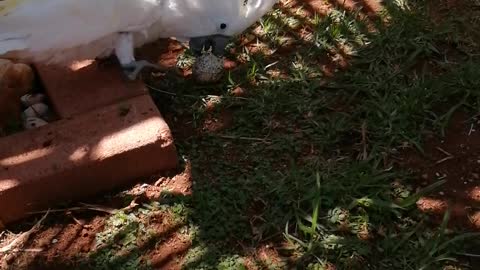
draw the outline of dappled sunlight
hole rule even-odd
[[[476,229],[480,229],[480,212],[476,210],[476,208],[454,200],[446,198],[441,198],[423,197],[418,200],[417,205],[418,209],[422,212],[428,214],[433,215],[435,223],[439,223],[443,219],[445,214],[450,210],[450,219],[447,221],[454,226],[466,226],[470,228]]]
[[[73,71],[77,71],[87,67],[95,63],[95,60],[82,60],[84,61],[78,61],[73,63],[68,67]]]
[[[469,199],[477,203],[480,203],[480,186],[475,186],[477,187],[474,187],[468,191],[467,192]]]
[[[88,158],[89,153],[90,151],[90,147],[87,145],[83,145],[85,146],[81,146],[72,152],[73,153],[69,156],[69,160],[75,163],[79,163],[80,162],[86,158]]]
[[[422,211],[428,213],[442,214],[446,210],[448,206],[448,202],[442,199],[433,198],[425,197],[421,197],[417,202],[417,207]]]
[[[158,117],[153,117],[141,122],[126,124],[129,122],[128,115],[125,119],[126,127],[117,131],[113,131],[105,136],[94,145],[92,145],[89,155],[92,160],[101,160],[106,157],[110,157],[116,154],[128,151],[137,148],[141,145],[147,145],[155,143],[159,139],[165,137],[164,135],[158,132],[168,132],[168,127],[162,128],[165,125],[163,120]],[[137,131],[142,130],[142,133]],[[130,142],[128,144],[123,142]],[[136,114],[134,111],[132,114]],[[123,143],[120,146],[119,143]]]
[[[319,1],[313,1],[305,5],[304,1],[285,1],[279,5],[279,9],[265,18],[261,26],[255,27],[252,32],[258,38],[246,45],[252,55],[258,55],[280,60],[279,66],[288,73],[292,72],[286,68],[294,55],[301,56],[308,60],[307,66],[313,74],[323,74],[330,77],[341,69],[346,69],[351,58],[361,47],[365,46],[365,38],[361,36],[373,32],[371,24],[364,20],[348,13],[342,13],[341,6],[329,4],[318,4]],[[314,50],[325,51],[324,57],[319,54],[312,58]],[[304,13],[313,10],[314,17],[305,16]],[[360,28],[367,22],[366,29]]]
[[[21,165],[25,165],[24,163],[32,162],[33,161],[47,157],[55,151],[55,147],[46,147],[48,148],[35,149],[27,152],[21,153],[0,159],[0,166],[2,166],[8,168]]]
[[[330,0],[331,4],[336,3],[334,4],[339,5],[352,12],[356,12],[356,10],[360,10],[363,13],[371,18],[376,18],[377,14],[381,11],[383,7],[381,3],[384,1],[380,0],[367,1],[363,0]]]
[[[21,182],[16,179],[11,179],[5,178],[7,179],[0,179],[0,192],[13,188],[17,187],[20,183]],[[0,227],[0,229],[4,226],[2,225],[4,224],[0,221],[0,224],[2,224]]]
[[[476,229],[480,230],[480,211],[475,211],[473,214],[469,215],[469,219],[470,221]]]

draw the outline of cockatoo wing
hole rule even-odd
[[[27,49],[32,53],[48,50],[61,50],[87,44],[112,34],[122,31],[140,31],[146,28],[158,19],[158,9],[161,2],[154,0],[2,0],[0,4],[0,55],[13,50],[23,50]]]

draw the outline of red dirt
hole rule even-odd
[[[180,234],[176,233],[161,244],[156,246],[155,249],[150,252],[146,255],[149,259],[153,268],[156,269],[167,269],[172,270],[181,269],[182,266],[181,261],[183,257],[191,246],[191,241],[186,237]]]
[[[95,234],[103,229],[104,217],[98,216],[87,220],[83,220],[84,224],[80,224],[70,219],[70,222],[61,222],[56,224],[52,224],[32,237],[23,248],[26,249],[40,249],[45,250],[40,252],[12,252],[3,256],[0,269],[64,269],[75,261],[78,256],[85,256],[92,250],[95,240]]]
[[[170,217],[160,214],[159,215],[152,217],[147,225],[149,229],[154,231],[153,240],[151,243],[145,243],[140,245],[145,251],[144,257],[150,261],[153,269],[181,269],[181,260],[191,246],[191,242],[188,237],[178,232],[179,226],[172,221]]]
[[[258,247],[254,250],[250,252],[254,254],[251,254],[246,261],[246,265],[248,269],[278,269],[283,269],[288,263],[278,252],[276,248],[273,244],[265,244]]]
[[[66,211],[62,214],[52,215],[52,220],[48,219],[41,230],[33,234],[29,240],[21,247],[23,250],[42,249],[41,251],[27,252],[12,252],[0,255],[0,269],[57,269],[62,270],[78,266],[78,262],[88,260],[87,255],[95,251],[95,235],[103,231],[107,215],[89,211]],[[144,253],[143,257],[148,258],[154,269],[181,269],[181,261],[191,244],[190,239],[179,232],[178,224],[174,222],[172,218],[163,214],[159,214],[150,218],[147,224],[147,229],[153,233],[153,243],[142,243],[138,246]],[[163,177],[157,180],[155,184],[149,185],[138,185],[131,189],[128,193],[135,196],[137,204],[142,200],[150,200],[159,199],[161,190],[169,190],[174,193],[188,195],[191,191],[191,167],[187,165],[184,171],[172,177]],[[113,205],[118,204],[116,197],[107,202],[102,202],[102,205]],[[9,239],[3,239],[1,247],[12,241],[14,237],[12,235]]]
[[[418,177],[418,186],[423,187],[445,178],[446,183],[437,191],[433,194],[423,198],[417,204],[420,210],[434,215],[441,219],[448,206],[452,206],[452,218],[454,224],[465,226],[472,229],[480,230],[480,212],[478,208],[480,204],[480,133],[479,122],[475,119],[471,122],[464,113],[456,113],[452,119],[450,127],[447,129],[445,138],[431,137],[427,139],[424,156],[412,150],[405,154],[400,162],[402,167],[411,169]]]

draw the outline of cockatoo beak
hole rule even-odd
[[[223,35],[213,35],[209,36],[191,38],[189,42],[190,49],[194,54],[196,56],[200,56],[203,51],[207,51],[211,49],[212,53],[218,57],[224,56],[225,50],[231,39],[231,37]]]

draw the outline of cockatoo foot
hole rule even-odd
[[[122,66],[122,68],[124,72],[128,79],[133,80],[137,80],[135,79],[139,76],[138,75],[144,68],[148,67],[153,68],[159,70],[164,70],[161,66],[151,63],[145,60],[141,60],[139,61],[135,61],[128,64]]]

